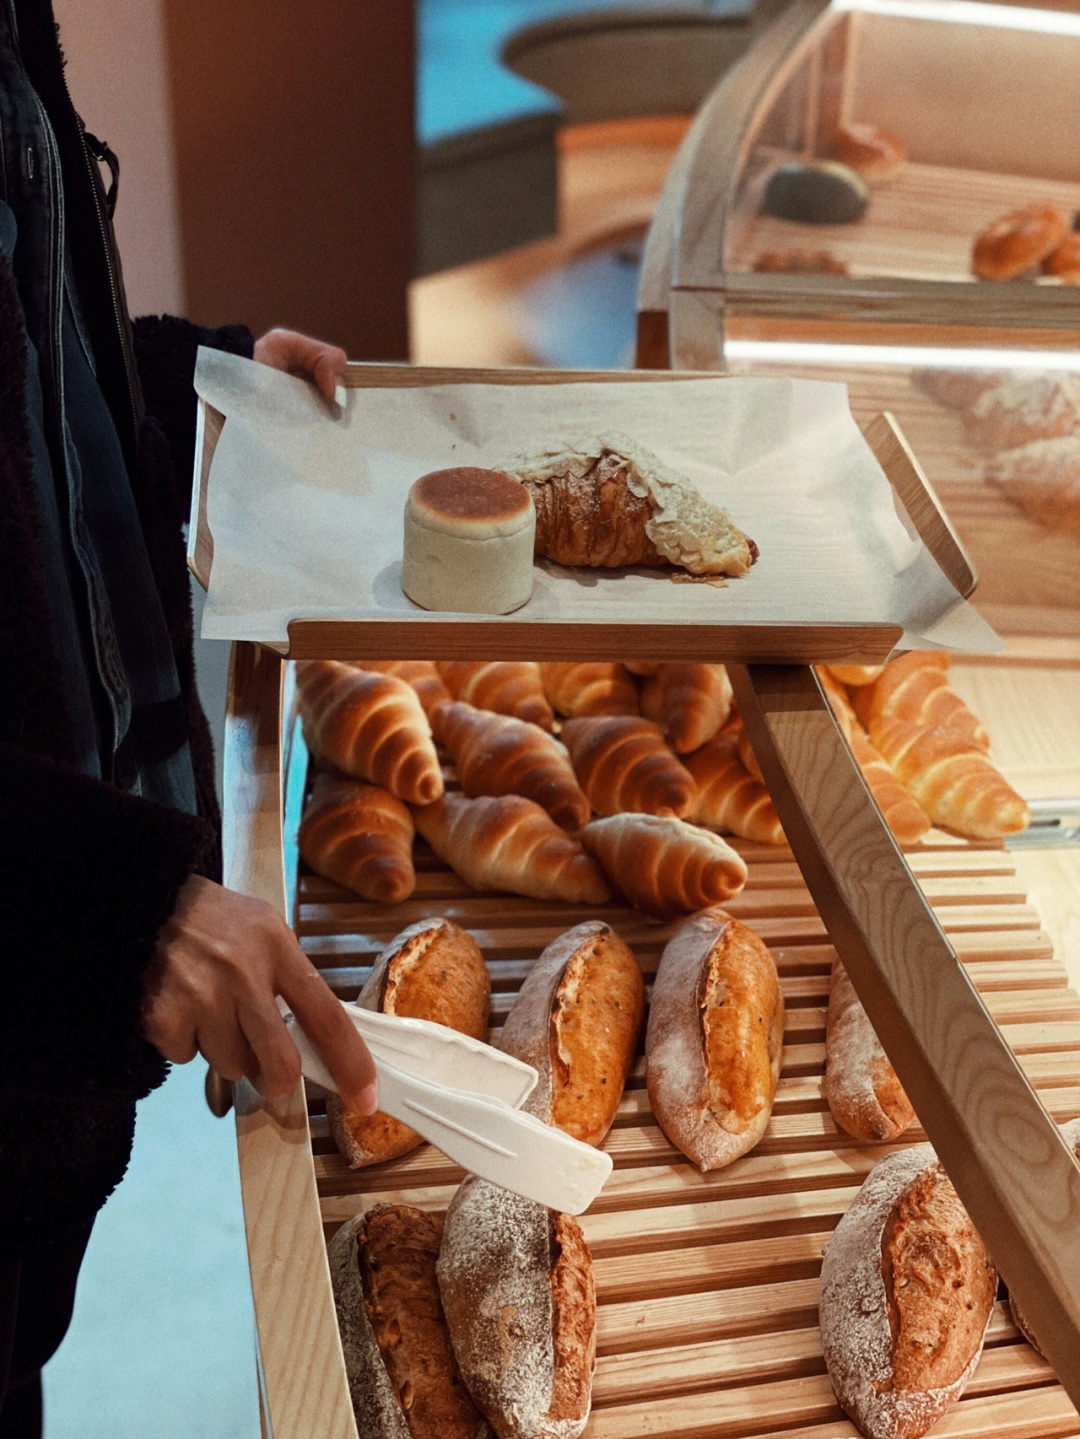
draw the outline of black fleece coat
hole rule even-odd
[[[74,749],[43,588],[41,539],[36,522],[25,390],[26,358],[22,311],[9,267],[0,259],[0,770],[3,784],[0,854],[5,950],[0,1008],[0,1252],[17,1255],[96,1212],[125,1170],[133,1134],[134,1102],[163,1080],[167,1065],[140,1033],[141,989],[156,937],[189,873],[218,874],[219,830],[209,733],[195,693],[190,597],[181,529],[188,510],[194,429],[193,367],[199,342],[251,355],[251,335],[239,326],[211,332],[167,316],[128,324],[120,285],[116,313],[109,273],[119,274],[101,182],[67,92],[49,5],[20,5],[21,54],[56,131],[64,175],[66,225],[103,390],[117,425],[176,658],[187,714],[201,813],[186,815],[80,775],[72,765]]]

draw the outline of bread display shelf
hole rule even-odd
[[[596,1265],[599,1317],[592,1439],[705,1438],[753,1439],[793,1432],[836,1439],[856,1432],[839,1412],[824,1370],[816,1324],[818,1268],[823,1244],[870,1168],[887,1149],[861,1145],[836,1130],[823,1097],[824,1017],[833,948],[789,850],[739,843],[750,869],[749,883],[727,908],[758,931],[776,958],[788,1011],[783,1066],[772,1121],[760,1146],[725,1170],[704,1177],[670,1145],[650,1113],[639,1056],[607,1143],[615,1171],[582,1223]],[[431,1210],[445,1207],[462,1173],[429,1146],[369,1170],[350,1171],[329,1139],[323,1107],[298,1093],[268,1111],[238,1092],[240,1164],[267,1404],[276,1437],[354,1434],[325,1262],[324,1241],[343,1220],[374,1202],[399,1199]],[[1080,1112],[1080,1007],[1004,849],[933,833],[909,854],[911,868],[953,947],[1049,1112],[1058,1121]],[[669,927],[618,905],[585,908],[470,891],[419,845],[417,892],[402,905],[379,909],[308,873],[296,873],[292,914],[303,945],[338,994],[354,998],[379,948],[409,922],[443,913],[472,932],[483,952],[493,981],[493,1026],[498,1028],[531,962],[553,936],[585,918],[605,917],[631,946],[650,980]],[[273,655],[241,645],[234,661],[234,703],[227,746],[229,792],[248,810],[243,826],[229,824],[230,879],[284,906],[281,814],[288,839],[305,779],[306,753],[281,724],[281,664]],[[933,1432],[945,1435],[1080,1435],[1080,1419],[1047,1366],[1026,1344],[999,1303],[981,1364],[962,1402]],[[282,767],[289,777],[280,811]]]

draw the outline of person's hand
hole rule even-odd
[[[286,1028],[275,997],[281,995],[325,1061],[346,1104],[362,1114],[373,1113],[377,1105],[375,1067],[370,1054],[336,997],[305,955],[291,930],[274,908],[192,874],[180,889],[174,912],[159,933],[144,992],[143,1033],[167,1060],[185,1064],[199,1052],[225,1080],[247,1077],[266,1099],[290,1092],[301,1076],[300,1055]]]
[[[321,392],[330,402],[341,407],[344,400],[344,376],[347,357],[344,349],[288,329],[274,328],[255,341],[253,355],[254,359],[273,368],[295,375],[313,379]]]

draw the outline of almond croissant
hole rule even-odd
[[[655,674],[645,680],[642,686],[640,703],[642,715],[660,724],[668,741],[677,754],[685,754],[697,749],[714,736],[730,715],[733,701],[733,692],[725,667],[721,664],[675,661],[660,664]]]
[[[576,830],[590,819],[591,805],[579,785],[566,747],[539,726],[458,701],[442,708],[439,718],[439,737],[455,765],[462,790],[467,796],[519,794],[541,805],[562,828]]]
[[[601,904],[610,899],[610,890],[599,868],[578,841],[559,828],[542,807],[520,796],[468,798],[452,793],[429,805],[414,809],[415,826],[437,855],[473,888],[502,890],[539,899],[555,899],[575,903]]]
[[[316,774],[311,797],[298,829],[297,842],[299,853],[312,870],[368,900],[381,903],[398,903],[410,896],[416,884],[412,858],[414,823],[406,805],[386,790],[326,771]]]
[[[743,858],[714,833],[676,818],[637,814],[621,814],[593,820],[581,832],[581,840],[588,852],[598,860],[605,874],[634,907],[661,919],[694,912],[732,898],[745,884],[749,872]]]
[[[681,816],[689,813],[695,801],[696,785],[691,775],[668,746],[658,725],[639,716],[611,716],[579,717],[565,722],[561,733],[578,779],[594,811],[607,816],[626,811]]]
[[[553,729],[554,717],[552,707],[544,691],[539,664],[531,661],[495,661],[491,662],[439,661],[438,670],[454,699],[459,699],[479,708],[493,711],[535,724],[546,730]]]
[[[353,776],[380,785],[405,802],[427,804],[442,794],[443,780],[428,721],[414,689],[398,676],[377,673],[341,661],[297,661],[296,670],[298,705],[306,741],[312,753]]]

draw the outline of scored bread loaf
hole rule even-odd
[[[436,916],[414,924],[399,933],[379,954],[357,1000],[358,1006],[379,1012],[437,1022],[479,1040],[487,1040],[491,979],[474,937],[448,919]],[[327,1118],[332,1139],[351,1167],[356,1168],[399,1156],[417,1147],[423,1140],[412,1128],[380,1111],[365,1117],[348,1108],[337,1094],[327,1096]]]
[[[313,660],[296,663],[297,699],[306,742],[311,752],[352,776],[378,784],[408,803],[427,804],[438,798],[444,785],[429,722],[413,687],[396,675],[377,673],[345,662]]]
[[[596,863],[584,850],[579,840],[562,830],[541,806],[519,795],[470,798],[452,792],[430,805],[413,810],[416,828],[438,856],[472,888],[502,890],[535,898],[599,904],[610,898],[610,889]]]
[[[858,997],[842,962],[836,957],[832,968],[826,1026],[826,1050],[824,1090],[834,1120],[847,1133],[866,1142],[882,1142],[896,1138],[913,1123],[916,1115]]]
[[[378,1204],[341,1225],[328,1245],[328,1259],[348,1384],[360,1439],[491,1439],[491,1430],[468,1394],[455,1359],[439,1295],[436,1266],[443,1230],[443,1217],[403,1204]]]
[[[996,1274],[987,1251],[928,1143],[891,1153],[873,1169],[826,1245],[821,1268],[820,1325],[825,1362],[837,1399],[867,1439],[918,1439],[956,1402],[976,1368],[995,1301]]]
[[[544,690],[539,664],[531,661],[494,661],[488,662],[438,661],[438,670],[452,697],[481,708],[512,716],[551,731],[554,724],[554,712]]]
[[[721,664],[675,661],[659,664],[656,673],[646,678],[642,686],[640,700],[641,714],[660,724],[666,739],[677,754],[684,755],[697,749],[716,734],[732,712],[733,692],[726,668]]]
[[[447,1211],[437,1265],[441,1300],[457,1363],[468,1390],[501,1439],[576,1439],[589,1419],[596,1348],[596,1299],[591,1256],[577,1220],[471,1175],[457,1189]]]
[[[692,810],[697,790],[693,778],[667,744],[659,725],[638,715],[582,716],[565,721],[561,733],[579,782],[593,810],[604,816],[627,812],[682,816]]]
[[[784,834],[771,797],[763,781],[749,772],[739,755],[738,736],[733,730],[725,729],[682,760],[697,786],[696,802],[687,817],[693,823],[725,833],[729,833],[762,843],[784,844]]]
[[[298,828],[297,845],[300,857],[317,873],[352,890],[362,898],[380,903],[400,903],[414,891],[415,879],[412,857],[414,826],[409,807],[386,790],[331,771],[321,770],[315,775],[311,795]]]
[[[963,742],[964,748],[988,752],[990,745],[986,728],[948,684],[949,656],[943,652],[910,651],[888,662],[875,680],[854,690],[850,700],[864,728],[869,732],[877,721],[885,715],[892,715],[924,728],[946,728]]]
[[[620,936],[606,923],[590,920],[567,931],[550,942],[530,970],[509,1011],[497,1041],[500,1048],[536,1068],[540,1080],[523,1107],[584,1143],[600,1145],[610,1127],[635,1056],[644,1010],[644,981],[638,961]]]
[[[435,661],[423,660],[364,660],[361,665],[363,669],[396,676],[412,686],[430,723],[432,723],[440,707],[454,698],[444,682]]]
[[[597,859],[605,875],[633,906],[657,918],[671,918],[726,901],[743,888],[749,873],[745,862],[718,834],[675,818],[628,813],[593,820],[580,831],[580,838],[587,851]]]
[[[1027,1341],[1041,1355],[1043,1350],[1032,1331],[1026,1316],[1010,1291],[1009,1296],[1009,1307],[1017,1326]],[[1080,1116],[1060,1125],[1062,1140],[1072,1152],[1075,1158],[1080,1162]]]
[[[694,915],[678,928],[664,949],[653,985],[646,1036],[646,1081],[652,1111],[668,1138],[704,1172],[725,1166],[755,1146],[769,1122],[779,1076],[784,1029],[784,1005],[774,960],[757,933],[716,908]]]
[[[544,691],[555,711],[560,715],[569,717],[591,715],[638,714],[639,697],[636,683],[625,666],[617,662],[582,662],[540,662],[539,669]]]
[[[538,725],[458,701],[442,708],[438,723],[439,738],[454,763],[462,790],[468,796],[518,794],[541,805],[561,827],[575,831],[590,818],[590,802],[579,785],[566,747]]]

